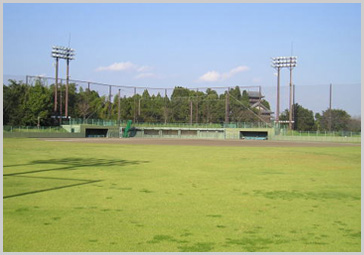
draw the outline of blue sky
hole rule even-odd
[[[249,85],[260,85],[264,87],[276,87],[275,71],[271,66],[271,57],[291,55],[293,46],[293,55],[298,56],[298,64],[294,71],[294,83],[298,86],[337,84],[359,84],[361,80],[361,17],[360,4],[171,4],[8,4],[3,5],[4,75],[39,75],[54,76],[54,61],[50,55],[52,45],[67,45],[71,34],[70,46],[76,50],[76,59],[70,63],[71,78],[123,85],[170,87],[179,86],[193,87]],[[289,70],[283,70],[281,84],[287,86],[289,78]],[[60,75],[65,77],[65,62],[60,64]],[[356,114],[360,112],[360,94],[359,97],[359,108]]]

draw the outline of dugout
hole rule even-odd
[[[266,131],[240,131],[240,139],[255,140],[267,140],[268,138],[268,132]]]
[[[85,131],[85,136],[88,137],[107,137],[108,129],[106,128],[86,128]]]

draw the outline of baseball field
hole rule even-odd
[[[3,251],[8,252],[135,252],[219,252],[223,251],[242,252],[338,252],[361,251],[361,144],[341,144],[299,143],[264,141],[228,141],[124,139],[30,139],[4,138],[3,143]]]

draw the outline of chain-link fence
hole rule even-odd
[[[194,95],[190,95],[184,96],[183,92],[176,93],[175,87],[139,87],[107,84],[89,81],[75,80],[69,80],[69,83],[75,85],[76,92],[85,91],[96,91],[100,96],[104,98],[106,106],[105,115],[108,119],[117,119],[119,114],[121,114],[121,119],[129,118],[136,122],[152,122],[147,117],[141,118],[141,116],[148,116],[153,117],[153,122],[173,122],[177,117],[181,110],[188,117],[177,122],[184,123],[208,123],[235,122],[246,121],[247,116],[239,116],[235,114],[232,105],[236,104],[236,109],[240,108],[245,110],[243,105],[239,105],[231,94],[229,99],[230,109],[226,110],[226,97],[219,95],[225,95],[228,88],[235,88],[235,86],[200,88],[189,88],[190,91],[195,91]],[[313,114],[320,113],[330,108],[335,109],[341,109],[345,111],[353,117],[361,118],[361,84],[334,84],[322,84],[312,85],[298,84],[294,85],[293,94],[293,103],[296,103],[313,112]],[[251,92],[260,92],[266,102],[270,111],[270,119],[274,120],[277,114],[277,90],[276,86],[239,86],[242,93],[245,90]],[[38,81],[47,86],[51,86],[55,84],[55,79],[51,77],[20,75],[4,75],[4,84],[8,85],[10,79],[33,85]],[[289,86],[281,86],[279,105],[281,113],[289,108],[289,100],[290,90]],[[59,95],[58,104],[65,105],[65,79],[59,79],[58,82],[60,90]],[[129,104],[129,109],[123,109],[123,113],[118,113],[118,104],[117,99],[120,95],[121,100],[126,99],[132,100]],[[218,116],[212,116],[213,106],[226,111]],[[251,122],[262,122],[258,112],[254,112]],[[218,96],[207,96],[201,97],[201,93],[207,95],[209,90],[215,91]],[[171,100],[174,99],[174,107],[168,107],[164,100]],[[96,117],[89,113],[85,118],[91,118]],[[163,100],[154,100],[161,97]],[[171,118],[171,116],[177,116],[176,118]],[[129,110],[128,114],[124,113]],[[228,120],[225,115],[229,116]]]

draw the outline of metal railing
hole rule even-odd
[[[284,136],[299,136],[318,137],[361,137],[361,132],[340,131],[300,131],[290,130],[282,129],[279,135]]]

